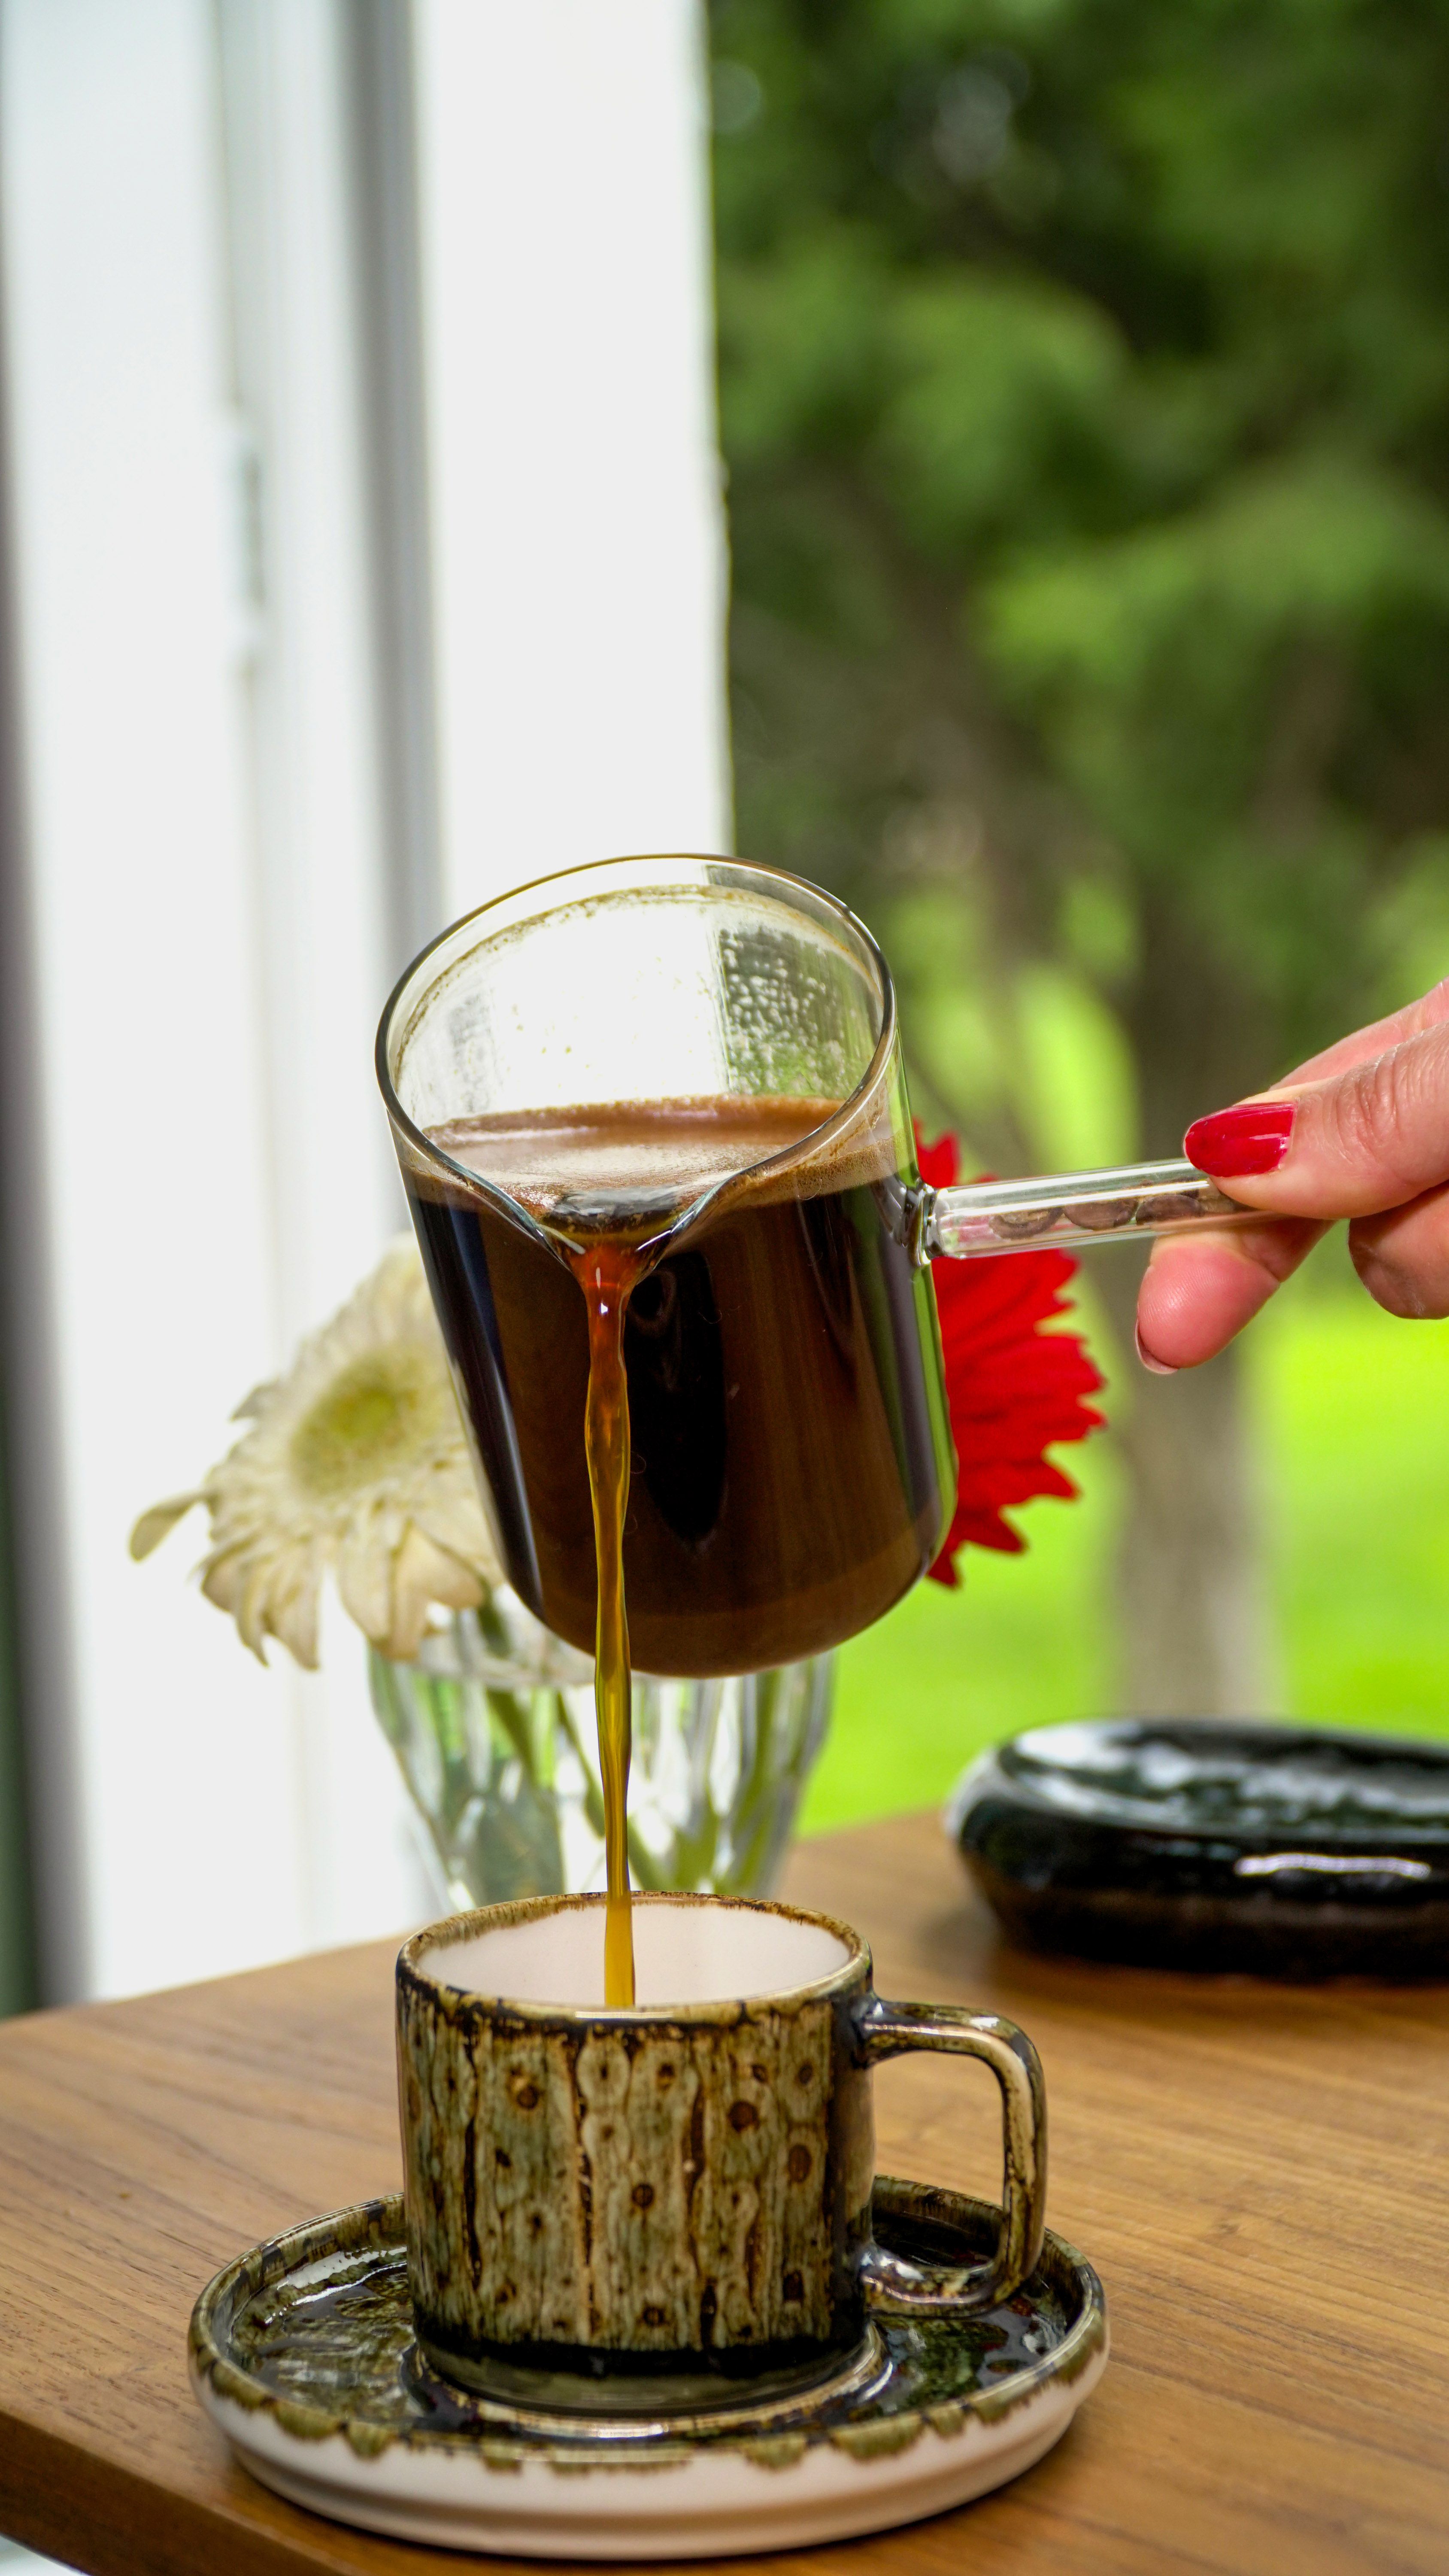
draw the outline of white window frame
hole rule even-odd
[[[182,1582],[184,1538],[139,1570],[124,1549],[137,1510],[192,1481],[229,1437],[228,1409],[345,1295],[402,1217],[369,1062],[378,1006],[405,953],[446,917],[541,869],[628,847],[727,846],[722,528],[714,432],[700,11],[688,0],[163,0],[0,0],[0,247],[16,780],[7,931],[4,1093],[12,1461],[43,1966],[48,1997],[128,1991],[402,1925],[432,1906],[409,1847],[400,1787],[366,1707],[360,1640],[335,1616],[318,1679],[254,1665],[225,1621]]]

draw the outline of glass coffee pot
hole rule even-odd
[[[381,1021],[377,1062],[397,1152],[507,1578],[529,1608],[574,1647],[594,1649],[598,1593],[585,1424],[601,1280],[613,1279],[633,1452],[623,1451],[624,1561],[632,1661],[640,1671],[685,1676],[757,1670],[822,1652],[880,1617],[932,1562],[950,1520],[956,1479],[929,1262],[934,1254],[973,1255],[1195,1229],[1252,1218],[1185,1161],[933,1191],[919,1180],[892,983],[875,940],[845,907],[817,888],[767,867],[721,858],[653,855],[582,867],[509,893],[450,928],[406,971]]]

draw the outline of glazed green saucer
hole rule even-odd
[[[960,2325],[879,2317],[860,2346],[812,2384],[778,2389],[743,2383],[686,2410],[639,2382],[628,2412],[594,2385],[512,2373],[506,2386],[471,2392],[435,2374],[416,2347],[398,2199],[340,2211],[261,2245],[219,2274],[198,2300],[189,2336],[193,2379],[201,2401],[246,2467],[266,2485],[313,2512],[413,2541],[505,2554],[585,2560],[672,2558],[775,2550],[866,2533],[948,2509],[1016,2477],[1059,2439],[1106,2364],[1107,2326],[1101,2285],[1081,2255],[1048,2232],[1037,2270],[1011,2302]],[[994,2244],[1000,2212],[961,2195],[878,2177],[874,2192],[874,2232],[887,2248],[920,2260],[968,2261]]]

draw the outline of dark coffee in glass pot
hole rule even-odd
[[[954,1474],[939,1399],[932,1290],[903,1237],[894,1168],[873,1173],[856,1145],[776,1169],[779,1158],[828,1125],[841,1104],[816,1098],[723,1097],[594,1110],[568,1108],[524,1122],[475,1117],[428,1129],[441,1156],[492,1184],[487,1196],[438,1173],[408,1173],[413,1210],[440,1318],[462,1387],[510,1581],[546,1624],[586,1652],[594,1647],[597,1600],[595,1537],[584,1440],[591,1343],[577,1263],[593,1249],[625,1269],[649,1245],[624,1307],[622,1338],[632,1456],[622,1550],[632,1663],[661,1675],[752,1671],[822,1651],[889,1609],[933,1558],[948,1519]],[[718,1194],[661,1232],[661,1202],[709,1189]]]

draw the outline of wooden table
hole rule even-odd
[[[1013,2014],[1038,2040],[1053,2120],[1051,2221],[1093,2258],[1107,2286],[1115,2356],[1062,2447],[1017,2484],[952,2516],[860,2543],[770,2561],[772,2568],[915,2576],[987,2566],[994,2576],[1346,2576],[1449,2568],[1449,1990],[1287,1989],[1032,1962],[1000,1949],[934,1819],[910,1817],[830,1837],[795,1854],[789,1893],[856,1921],[875,1944],[878,1987],[896,1997],[953,1997]],[[190,2303],[211,2272],[252,2242],[316,2212],[397,2187],[389,1945],[383,1943],[132,2002],[38,2015],[0,2027],[0,2531],[100,2576],[273,2576],[323,2570],[442,2576],[489,2564],[368,2538],[288,2507],[237,2469],[189,2394],[183,2352]],[[877,2082],[881,2167],[981,2189],[994,2179],[996,2148],[985,2074],[934,2058],[884,2070]]]

